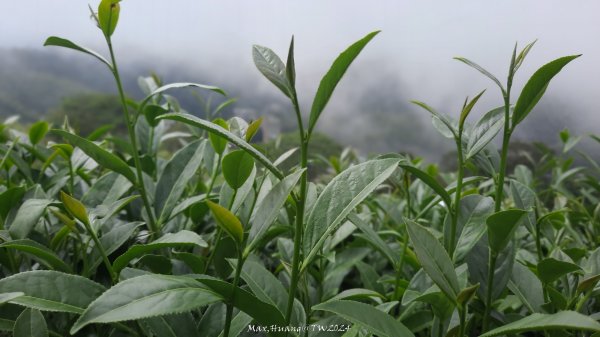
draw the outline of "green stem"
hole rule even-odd
[[[459,324],[459,328],[458,337],[462,337],[465,335],[466,329],[466,321],[467,309],[466,302],[464,306],[464,307],[458,309],[460,323]]]
[[[138,151],[137,141],[135,131],[135,126],[132,122],[126,100],[116,61],[115,55],[110,37],[106,36],[106,39],[108,46],[112,64],[112,72],[117,86],[120,99],[130,140],[132,147],[132,154],[137,175],[137,187],[141,196],[144,207],[148,215],[149,227],[152,237],[159,233],[159,229],[156,222],[147,193],[143,179],[143,173]]]
[[[541,239],[541,225],[540,223],[536,221],[535,229],[536,235],[535,235],[537,255],[538,259],[538,264],[543,258],[542,254]]]
[[[585,303],[591,296],[593,292],[592,290],[591,290],[587,292],[585,296],[581,297],[581,298],[577,303],[575,307],[575,311],[577,312],[581,311],[582,308]]]
[[[301,177],[300,194],[296,203],[296,213],[294,237],[294,249],[292,263],[292,271],[285,318],[286,324],[290,324],[294,300],[297,288],[300,271],[300,250],[302,242],[302,236],[304,217],[305,202],[307,190],[307,170],[305,170]],[[299,136],[301,144],[301,160],[300,165],[302,169],[307,168],[307,162],[309,135],[305,134],[299,106],[295,92],[292,99],[292,101],[296,114],[299,131]]]
[[[488,272],[487,284],[485,305],[485,309],[483,317],[482,332],[487,332],[488,330],[491,312],[492,302],[493,285],[495,269],[496,262],[497,258],[496,254],[490,251],[489,255],[488,264],[489,267]]]
[[[507,92],[504,96],[505,110],[505,115],[503,139],[501,154],[501,159],[496,188],[495,203],[495,212],[500,211],[502,204],[503,193],[505,176],[506,172],[507,158],[510,137],[512,131],[510,127],[510,94],[511,78],[509,75],[509,83]],[[488,328],[491,310],[491,301],[493,289],[494,274],[497,255],[490,249],[488,250],[489,258],[488,268],[489,266],[486,294],[486,305],[483,320],[483,328],[482,332],[487,332]]]
[[[105,250],[98,237],[89,223],[83,223],[86,229],[94,242],[96,247],[99,251],[102,257],[104,263],[110,275],[113,284],[117,283],[117,275],[112,267],[107,254]]]
[[[462,146],[462,127],[460,127],[457,142],[458,167],[457,174],[457,182],[455,194],[454,207],[453,211],[451,215],[452,217],[450,239],[450,244],[448,248],[449,257],[453,257],[456,244],[456,239],[458,219],[460,210],[460,202],[462,191],[463,178],[464,170],[463,155]]]
[[[70,157],[68,160],[69,176],[69,191],[70,195],[73,195],[74,193],[74,174],[72,162]]]
[[[232,290],[229,302],[227,305],[226,318],[224,332],[223,337],[229,337],[229,333],[232,319],[233,309],[233,305],[235,298],[237,287],[239,283],[240,276],[244,261],[242,255],[242,248],[238,246],[238,259],[237,263],[236,270],[232,286]]]
[[[498,179],[496,187],[495,204],[495,212],[500,211],[502,203],[504,184],[506,171],[507,161],[507,157],[509,145],[510,138],[512,132],[510,126],[510,93],[507,93],[504,99],[505,103],[505,118],[504,125],[503,140],[501,152],[501,158],[500,167],[498,175]]]

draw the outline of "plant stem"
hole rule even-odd
[[[300,250],[302,242],[302,236],[304,221],[304,216],[305,202],[307,190],[307,170],[305,170],[301,177],[300,193],[296,205],[296,213],[294,237],[294,249],[292,263],[292,270],[285,320],[286,324],[290,324],[295,295],[297,288],[300,270]],[[301,160],[300,165],[303,170],[307,167],[307,162],[309,135],[305,134],[301,114],[295,91],[292,100],[296,115],[299,131],[299,136],[301,144]]]
[[[510,137],[512,132],[510,126],[510,85],[512,81],[509,76],[509,83],[507,92],[504,96],[505,110],[505,115],[503,139],[501,154],[501,159],[496,188],[495,205],[495,212],[500,211],[502,203],[504,184],[505,176],[506,172],[507,158]],[[497,256],[490,248],[488,251],[489,256],[488,271],[488,276],[486,294],[486,305],[483,320],[483,328],[482,332],[487,332],[491,310],[491,302],[493,287],[495,267]]]
[[[233,303],[235,299],[236,291],[239,282],[241,271],[243,267],[243,263],[244,261],[242,255],[242,248],[238,246],[238,257],[236,269],[234,278],[232,286],[231,296],[230,297],[228,305],[227,303],[226,319],[223,337],[229,337],[230,325],[231,325],[233,310]]]
[[[507,161],[507,157],[509,145],[510,138],[512,132],[510,126],[510,93],[507,93],[504,99],[505,107],[505,118],[504,125],[503,140],[501,152],[501,158],[500,167],[498,175],[498,179],[496,187],[495,204],[495,212],[500,211],[502,203],[504,184],[506,171]]]
[[[135,125],[132,125],[132,121],[129,112],[116,61],[111,39],[107,35],[106,40],[108,46],[112,64],[112,72],[117,86],[120,99],[123,110],[128,133],[132,147],[132,154],[137,175],[137,187],[141,196],[146,212],[148,216],[149,228],[151,232],[150,236],[153,237],[158,234],[160,229],[157,226],[145,187],[143,179],[143,173],[139,156],[135,131]]]
[[[117,276],[109,260],[106,252],[98,237],[89,223],[82,222],[94,242],[96,247],[99,251],[102,257],[104,263],[110,275],[113,284],[117,283]]]
[[[489,252],[488,267],[488,273],[487,284],[485,305],[485,309],[483,317],[482,332],[487,332],[491,313],[493,286],[495,268],[497,257],[496,253]]]
[[[457,142],[458,169],[457,172],[457,183],[455,193],[454,207],[453,211],[451,215],[452,217],[450,239],[450,244],[448,248],[448,253],[451,258],[453,257],[456,244],[457,225],[460,209],[460,202],[462,191],[463,178],[464,170],[463,155],[462,146],[462,135],[463,131],[462,126],[459,128],[459,132]]]
[[[462,337],[465,335],[466,329],[466,320],[467,312],[468,308],[465,303],[464,307],[458,309],[460,323],[459,324],[459,330],[458,337]]]

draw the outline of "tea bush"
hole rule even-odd
[[[156,76],[139,79],[147,97],[135,102],[124,94],[112,40],[120,14],[119,0],[103,0],[93,15],[106,41],[109,58],[60,37],[49,37],[45,44],[82,52],[102,62],[114,77],[128,140],[111,136],[108,127],[100,126],[85,137],[75,134],[67,122],[54,130],[43,120],[32,125],[26,134],[5,121],[0,128],[4,139],[0,147],[0,331],[17,336],[280,336],[539,336],[599,336],[600,252],[599,166],[589,155],[573,150],[580,138],[563,131],[560,136],[564,146],[560,154],[542,148],[530,167],[519,164],[507,171],[511,135],[542,97],[552,78],[579,55],[560,58],[538,68],[519,93],[512,90],[513,79],[534,43],[512,52],[506,84],[469,59],[456,58],[491,79],[500,91],[500,104],[472,123],[469,116],[484,92],[464,101],[457,120],[419,101],[413,102],[430,113],[435,128],[456,145],[456,171],[444,172],[416,157],[391,153],[363,161],[347,150],[338,157],[320,158],[310,151],[315,128],[344,72],[378,32],[369,33],[341,53],[321,80],[306,121],[297,97],[293,38],[285,62],[270,49],[256,44],[251,53],[258,70],[288,98],[298,125],[297,146],[275,158],[267,156],[252,140],[261,127],[261,120],[215,118],[228,101],[208,112],[206,120],[185,112],[168,92],[188,86],[226,96],[219,87],[194,83],[161,84]],[[331,179],[308,179],[312,160],[330,165]],[[160,155],[168,138],[180,145],[171,156]],[[575,166],[574,156],[582,156],[589,165]],[[493,141],[500,132],[502,145],[499,150]]]

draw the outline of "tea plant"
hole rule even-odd
[[[259,72],[290,100],[290,112],[297,120],[299,147],[272,159],[253,139],[261,127],[262,119],[248,122],[238,117],[223,120],[218,114],[235,100],[218,87],[193,82],[165,84],[155,75],[138,79],[145,97],[138,102],[125,94],[112,42],[120,15],[119,0],[102,0],[92,15],[106,41],[109,57],[58,37],[49,37],[45,44],[75,50],[95,57],[112,72],[128,132],[126,141],[102,126],[85,138],[76,134],[67,121],[57,129],[40,120],[23,133],[9,119],[0,125],[0,333],[16,336],[283,336],[486,336],[509,335],[580,336],[600,333],[598,310],[600,270],[599,164],[589,155],[575,150],[580,137],[561,131],[562,153],[541,147],[541,157],[530,157],[531,165],[508,170],[511,135],[542,97],[552,78],[577,55],[560,58],[540,67],[523,87],[514,105],[511,100],[513,78],[534,44],[513,52],[505,85],[473,61],[457,58],[487,76],[501,89],[502,105],[487,112],[473,125],[468,120],[484,91],[465,101],[456,120],[419,101],[413,102],[431,113],[434,127],[456,144],[457,172],[445,173],[417,158],[393,153],[362,161],[345,150],[338,158],[324,158],[308,149],[317,124],[343,74],[379,31],[370,33],[341,52],[321,81],[308,114],[303,114],[295,84],[294,38],[290,43],[285,64],[273,50],[256,44],[251,53]],[[220,97],[214,109],[212,96],[198,96],[204,104],[204,119],[186,112],[167,91],[186,87],[200,88]],[[331,165],[331,179],[309,180],[311,160],[322,160]],[[498,151],[493,140],[502,129],[502,147]],[[282,168],[298,150],[299,162]],[[575,155],[588,162],[588,166],[576,166]]]

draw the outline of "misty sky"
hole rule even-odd
[[[351,43],[373,30],[382,30],[356,61],[334,96],[326,113],[336,117],[354,113],[355,100],[368,88],[389,89],[403,100],[418,99],[439,107],[456,107],[449,114],[456,115],[466,95],[472,95],[488,87],[478,113],[501,104],[500,94],[490,81],[451,58],[458,55],[467,57],[486,67],[500,78],[504,78],[514,43],[518,41],[522,45],[538,38],[536,46],[519,72],[515,87],[518,91],[532,72],[544,63],[561,56],[582,53],[583,57],[573,62],[551,84],[547,95],[564,108],[578,131],[600,133],[597,108],[600,104],[600,94],[597,80],[600,76],[600,20],[600,2],[591,0],[583,1],[545,0],[476,1],[322,0],[286,1],[282,0],[224,1],[174,0],[123,0],[120,23],[113,39],[120,57],[132,61],[156,57],[157,68],[173,65],[188,65],[192,80],[202,80],[193,75],[193,69],[210,69],[224,83],[234,78],[252,78],[250,90],[276,93],[276,89],[262,79],[252,64],[251,44],[267,45],[285,57],[290,37],[294,33],[296,40],[296,60],[299,94],[307,111],[320,79],[338,53]],[[47,35],[62,36],[103,51],[101,34],[91,22],[86,1],[66,0],[3,0],[3,17],[0,21],[0,48],[25,47],[40,48]],[[330,117],[324,123],[339,121]],[[97,6],[97,1],[89,1],[92,6]]]

